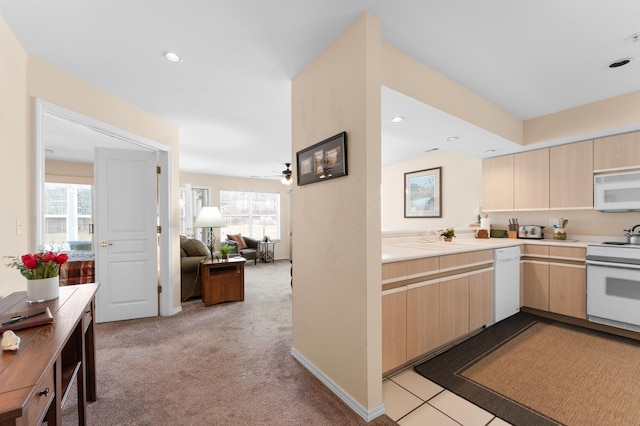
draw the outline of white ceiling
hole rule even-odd
[[[380,18],[384,40],[524,120],[640,89],[640,45],[629,37],[640,31],[640,2],[636,0],[542,0],[525,2],[509,0],[347,0],[209,0],[114,0],[106,1],[68,0],[0,0],[0,12],[27,52],[175,124],[180,130],[180,167],[183,171],[239,176],[270,176],[291,159],[290,80],[365,10]],[[482,158],[486,149],[497,149],[495,155],[517,151],[521,147],[390,90],[383,88],[383,162],[387,164],[419,156],[432,147]],[[181,64],[171,64],[162,57],[163,51],[175,51],[184,58]],[[610,62],[628,57],[636,59],[622,68],[608,69]],[[387,122],[394,114],[408,118],[398,126]],[[62,155],[65,145],[57,142],[53,149]],[[460,136],[455,143],[443,142],[447,136]],[[74,140],[61,130],[58,140]]]

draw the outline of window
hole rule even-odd
[[[45,183],[44,194],[44,246],[56,246],[69,241],[91,241],[90,227],[92,214],[92,186],[88,185],[53,183]]]
[[[272,239],[280,239],[280,193],[268,193],[256,192],[220,190],[220,210],[225,220],[227,226],[223,231],[224,238],[228,234],[240,234],[256,239],[261,239],[265,236],[269,236]]]
[[[209,206],[209,193],[210,189],[207,187],[195,187],[190,184],[186,184],[180,187],[180,234],[187,236],[189,238],[195,238],[207,243],[207,233],[206,229],[200,228],[194,228],[193,225],[202,207]]]

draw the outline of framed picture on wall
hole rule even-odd
[[[330,179],[347,175],[346,132],[342,132],[338,134],[302,150],[297,153],[298,186]]]
[[[404,191],[405,197],[404,218],[422,218],[429,217],[438,218],[442,217],[441,198],[442,183],[441,178],[441,167],[405,173]]]

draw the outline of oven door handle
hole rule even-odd
[[[591,260],[587,260],[586,263],[588,265],[604,267],[608,268],[623,269],[640,270],[640,265],[620,263],[608,262],[597,261]]]

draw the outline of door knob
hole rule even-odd
[[[102,247],[105,247],[112,246],[112,243],[108,242],[104,242],[104,241],[100,243],[101,248]]]

